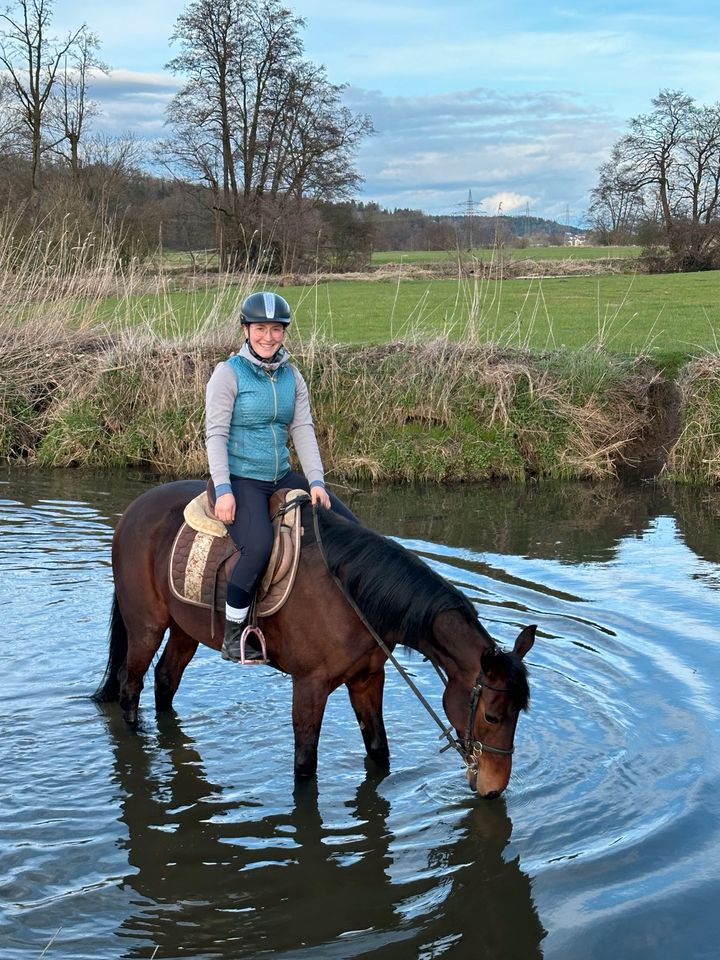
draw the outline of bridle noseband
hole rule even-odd
[[[472,731],[483,687],[494,692],[511,694],[510,689],[497,687],[485,682],[484,674],[481,670],[478,675],[474,686],[471,692],[469,717],[464,741],[466,753],[469,754],[472,749],[479,752],[505,756],[512,756],[514,752],[514,745],[509,748],[500,748],[472,738]]]

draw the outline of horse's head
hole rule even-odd
[[[469,717],[465,737],[465,749],[472,762],[467,771],[467,777],[471,788],[484,798],[497,797],[506,787],[511,776],[514,736],[519,713],[527,708],[529,697],[527,678],[522,659],[534,644],[536,626],[527,626],[518,636],[511,654],[502,651],[496,646],[488,647],[481,656],[481,669],[471,693]]]

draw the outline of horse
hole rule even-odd
[[[443,707],[466,763],[466,776],[471,788],[481,797],[496,797],[506,788],[511,774],[514,735],[519,714],[529,706],[529,684],[523,659],[534,643],[536,626],[527,626],[519,633],[511,652],[503,651],[480,622],[469,599],[403,545],[320,507],[302,520],[305,529],[315,524],[319,542],[303,547],[294,585],[285,605],[262,621],[270,665],[292,677],[292,720],[294,735],[294,774],[299,779],[316,774],[320,731],[328,696],[342,684],[346,686],[369,759],[387,769],[390,755],[383,717],[383,694],[386,660],[397,644],[405,645],[432,662],[444,679]],[[217,613],[219,632],[212,631],[209,610],[179,600],[170,589],[168,571],[169,556],[187,504],[205,489],[203,481],[181,480],[155,486],[135,499],[121,516],[112,539],[113,596],[110,619],[108,660],[104,676],[93,698],[99,703],[119,702],[127,725],[137,726],[139,701],[145,675],[167,632],[169,636],[153,673],[156,710],[170,710],[184,671],[200,644],[220,649],[224,615]]]

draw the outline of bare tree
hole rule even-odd
[[[323,69],[303,60],[300,30],[305,23],[277,0],[194,0],[178,19],[172,39],[181,45],[181,53],[167,65],[172,71],[186,76],[186,84],[169,105],[167,117],[174,136],[161,145],[161,154],[169,168],[205,182],[211,190],[215,212],[217,241],[224,267],[256,261],[276,243],[278,221],[293,207],[294,221],[311,201],[344,198],[359,180],[353,168],[354,153],[361,138],[372,130],[368,117],[355,116],[340,103],[343,88],[329,83]]]
[[[593,191],[592,213],[610,218],[638,212],[642,208],[656,216],[673,258],[673,266],[682,269],[695,269],[716,265],[720,248],[720,104],[702,106],[682,91],[662,90],[652,102],[653,111],[629,120],[629,132],[616,143],[609,162],[601,167],[599,183]]]
[[[56,91],[49,102],[49,128],[55,135],[55,150],[68,164],[76,180],[80,172],[80,145],[90,119],[98,113],[98,106],[89,96],[89,87],[94,72],[109,73],[109,68],[98,56],[100,41],[96,35],[83,26],[77,37],[76,41],[66,53],[56,81]]]
[[[690,115],[694,104],[692,98],[680,91],[663,90],[651,101],[654,109],[651,113],[634,118],[629,121],[630,132],[619,142],[617,155],[628,172],[632,170],[635,188],[652,187],[656,195],[666,231],[670,234],[677,211],[678,195],[676,173],[683,142],[687,134]]]
[[[13,93],[20,107],[22,122],[29,140],[31,198],[35,198],[39,186],[40,166],[43,149],[43,127],[47,106],[55,85],[60,64],[83,32],[84,26],[60,41],[49,35],[53,8],[51,0],[16,0],[15,7],[0,15],[4,27],[0,35],[0,63],[8,72]]]

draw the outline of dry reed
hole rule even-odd
[[[357,347],[333,345],[319,325],[303,343],[294,332],[293,352],[310,385],[326,467],[335,479],[474,481],[500,476],[520,480],[530,477],[615,477],[656,413],[652,399],[657,373],[647,362],[615,359],[605,349],[612,340],[614,317],[598,319],[598,342],[582,351],[532,354],[527,347],[534,319],[546,313],[541,286],[528,296],[525,340],[497,326],[502,294],[502,264],[497,262],[493,279],[459,277],[457,301],[441,337],[428,335],[421,301],[411,317],[392,317],[396,342],[383,346]],[[237,311],[241,300],[259,278],[214,277],[200,314],[189,319],[176,317],[168,293],[170,280],[161,271],[151,276],[142,264],[123,263],[107,237],[91,247],[66,242],[43,247],[40,237],[20,245],[0,227],[0,456],[7,460],[61,466],[138,466],[164,474],[199,475],[206,467],[203,434],[204,389],[213,365],[237,347]],[[719,374],[717,357],[688,366],[683,379],[685,426],[671,463],[678,476],[717,481],[720,477],[716,414]],[[112,316],[100,323],[97,306],[111,288],[118,301]],[[144,305],[137,295],[150,290],[154,296]]]

